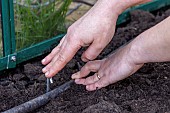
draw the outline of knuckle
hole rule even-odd
[[[63,63],[67,63],[67,60],[66,59],[63,55],[59,54],[58,61],[58,62]]]
[[[104,46],[103,48],[103,44],[98,44],[95,49],[97,50],[95,51],[99,51],[103,50]]]
[[[93,61],[89,61],[89,63],[88,61],[84,67],[87,71],[88,70],[92,67]]]
[[[56,69],[56,65],[52,66],[52,68],[50,70],[51,75],[53,75],[53,76],[57,74],[60,70],[57,68]]]
[[[83,84],[84,85],[90,84],[87,82],[90,82],[86,79]]]
[[[51,52],[52,53],[48,55],[50,55],[55,53],[56,52],[54,48]]]
[[[74,33],[71,34],[69,34],[66,40],[67,40],[68,44],[67,42],[67,46],[68,46],[72,48],[80,48],[81,46],[80,47],[81,44],[79,39],[81,38],[78,38],[76,34]]]
[[[55,69],[53,67],[50,71],[50,72],[53,77],[56,73],[55,74]]]
[[[69,41],[72,39],[74,39],[78,37],[76,32],[73,28],[72,30],[72,27],[68,28],[68,29],[67,33],[68,31],[67,35],[67,39],[71,39]]]
[[[89,61],[88,63],[87,61],[87,65],[88,67],[92,65],[93,63],[93,61]]]
[[[55,54],[60,48],[61,47],[57,47],[52,50],[50,55],[53,54]]]
[[[93,60],[94,59],[96,55],[93,53],[89,53],[85,52],[85,57],[89,60]]]
[[[71,33],[73,28],[72,27],[71,25],[67,30],[68,35],[70,33]]]
[[[96,87],[100,89],[101,88],[103,87],[103,82],[101,80],[99,83],[98,81],[95,85]]]
[[[93,61],[93,64],[101,64],[102,62],[102,60],[97,60]]]
[[[95,75],[92,76],[92,81],[96,82],[94,81],[98,80],[97,76]]]
[[[83,69],[86,71],[87,70],[89,70],[89,68],[88,64],[86,64]]]
[[[82,46],[83,40],[82,42],[80,35],[78,34],[80,33],[74,30],[75,29],[71,30],[73,29],[71,28],[68,29],[67,39],[66,39],[68,43],[69,45],[70,43],[70,46],[78,48],[76,47],[80,47],[81,44]]]

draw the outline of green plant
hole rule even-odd
[[[37,0],[34,4],[34,7],[36,3],[36,8],[31,7],[32,6],[32,0],[25,0],[25,1],[22,6],[21,4],[21,0],[16,0],[14,14],[15,12],[15,24],[16,36],[17,50],[27,47],[39,42],[50,38],[66,31],[65,24],[65,19],[68,8],[71,2],[71,0],[56,0],[52,2],[50,2],[52,0],[45,0],[42,2],[39,0],[40,2]],[[48,5],[42,6],[43,2],[48,2],[50,3]]]

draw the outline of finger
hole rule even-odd
[[[51,53],[42,60],[42,64],[45,65],[47,65],[50,61],[51,63],[52,57],[53,59],[55,55],[59,52],[60,48],[62,45],[65,39],[65,35],[61,40],[58,46],[53,49]]]
[[[114,83],[116,83],[116,82],[121,80],[127,77],[128,76],[129,76],[134,73],[140,68],[144,65],[140,65],[136,67],[134,71],[131,71],[133,72],[126,75],[127,76],[122,76],[118,77],[117,75],[112,75],[108,74],[106,75],[100,74],[99,76],[101,77],[100,80],[95,82],[96,83],[87,84],[86,89],[89,91],[93,91],[97,89],[100,89]]]
[[[60,51],[56,54],[55,55],[50,62],[50,63],[43,68],[43,72],[45,73],[50,70],[50,69],[54,64],[57,60],[59,55],[58,55]]]
[[[86,88],[88,91],[93,91],[97,89],[100,89],[109,85],[110,84],[110,80],[107,76],[103,76],[100,78],[101,79],[92,84],[87,85]]]
[[[50,63],[44,67],[42,71],[45,73],[47,73],[50,69],[55,63],[58,59],[61,48],[60,48],[59,52],[56,54],[55,55],[52,59]],[[62,44],[62,46],[65,46],[65,44]]]
[[[66,43],[65,38],[61,41],[60,45],[61,43],[60,47],[61,46],[59,50],[52,59],[49,64],[44,67],[42,71],[44,72],[42,73],[47,73],[50,69],[55,63],[57,60],[59,56],[59,53],[63,46],[64,48],[66,45]],[[65,41],[65,42],[64,43],[64,41]]]
[[[62,39],[57,47],[53,49],[51,53],[44,59],[43,59],[42,63],[44,63],[44,65],[47,64],[49,65],[45,66],[42,70],[43,73],[45,73],[49,70],[52,65],[52,64],[53,63],[48,64],[50,61],[51,63],[52,59],[54,59],[56,55],[59,51],[65,39],[65,37],[62,38],[64,39]]]
[[[92,60],[93,60],[101,53],[105,46],[104,44],[100,44],[96,41],[94,41],[83,54],[81,57],[81,59],[85,62]]]
[[[100,80],[97,76],[97,73],[96,73],[92,76],[88,77],[83,81],[83,85],[89,85],[94,83]]]
[[[53,62],[52,63],[52,67],[51,65],[50,70],[45,73],[46,77],[50,78],[51,77],[52,77],[60,71],[73,57],[77,51],[81,48],[81,46],[79,42],[75,40],[69,40],[66,38],[63,44],[62,45],[62,46],[57,56],[56,55],[57,59]]]
[[[45,65],[47,65],[50,61],[51,63],[52,58],[57,54],[60,49],[60,46],[59,45],[53,49],[51,53],[42,60],[42,64]]]
[[[75,79],[75,83],[78,84],[82,84],[82,86],[85,80],[85,78],[80,78],[82,79]]]
[[[52,63],[50,63],[42,69],[42,72],[45,73],[48,71],[49,71],[50,67],[51,69]]]
[[[102,61],[98,60],[94,61],[90,61],[83,66],[80,71],[72,75],[72,79],[77,79],[85,77],[91,72],[97,72],[99,69]]]

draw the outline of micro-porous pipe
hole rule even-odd
[[[15,107],[1,113],[25,113],[30,112],[46,104],[52,99],[56,98],[56,96],[57,96],[61,93],[68,89],[69,87],[70,89],[70,87],[73,82],[73,80],[69,80],[71,81],[67,82],[64,84],[53,90],[38,97],[34,99],[20,105]]]

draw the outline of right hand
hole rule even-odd
[[[42,59],[42,64],[47,65],[43,70],[44,74],[45,72],[46,77],[51,77],[58,73],[73,57],[76,53],[81,47],[89,46],[87,50],[83,53],[81,59],[85,62],[89,61],[90,60],[94,60],[111,40],[114,34],[115,30],[116,23],[118,16],[118,14],[115,10],[115,13],[107,7],[107,4],[100,3],[100,1],[99,0],[96,4],[90,11],[77,21],[70,27],[69,28],[67,33],[58,46],[52,50],[52,51],[43,61]]]
[[[129,44],[128,45],[120,48],[106,58],[102,60],[96,60],[87,62],[81,69],[80,71],[72,75],[72,79],[75,79],[75,83],[85,85],[87,90],[89,91],[93,91],[100,88],[108,86],[110,84],[116,83],[116,82],[121,80],[133,74],[134,73],[143,66],[143,63],[139,64],[136,64],[135,60],[134,60],[137,55],[138,51],[133,51],[137,48],[133,49],[135,48]],[[94,75],[90,76],[88,76],[90,72],[96,72]]]

